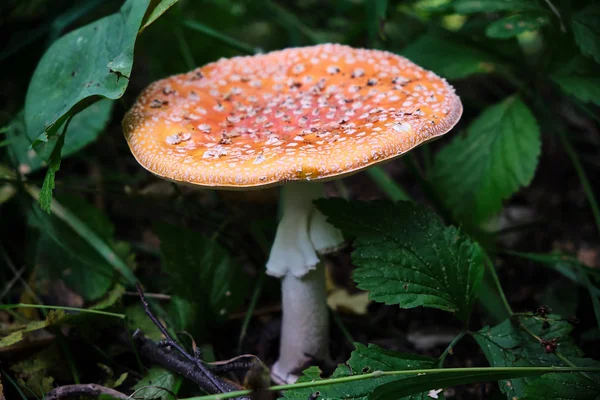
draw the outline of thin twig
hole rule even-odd
[[[73,397],[79,397],[83,396],[90,397],[97,397],[102,395],[106,395],[116,399],[125,400],[129,399],[129,396],[110,388],[95,384],[75,384],[73,385],[67,385],[55,388],[44,397],[44,400],[56,400]]]
[[[465,336],[466,332],[467,331],[462,331],[452,340],[438,359],[437,366],[437,368],[443,368],[443,365],[445,360],[447,356],[453,349],[460,340]]]
[[[17,271],[17,272],[10,281],[9,281],[0,295],[0,299],[4,298],[8,293],[14,285],[21,277],[24,271],[25,271],[25,267],[22,267],[21,269]]]
[[[510,317],[514,314],[512,308],[509,303],[504,292],[498,277],[497,273],[493,264],[486,252],[482,250],[482,252],[484,259],[484,264],[488,270],[493,280],[497,290],[498,291],[503,304]]]
[[[157,327],[166,338],[165,343],[177,350],[184,357],[193,364],[205,375],[218,392],[226,392],[223,386],[218,380],[206,367],[201,360],[188,354],[172,337],[167,330],[152,313],[147,302],[140,284],[136,282],[136,287],[145,312],[150,319]]]
[[[558,10],[550,0],[545,0],[546,3],[551,10],[557,17],[559,19],[560,27],[560,28],[563,33],[566,32],[566,28],[563,21],[559,11]]]

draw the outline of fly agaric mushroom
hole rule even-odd
[[[279,360],[273,365],[272,374],[278,381],[292,382],[311,357],[328,360],[328,317],[325,294],[325,269],[319,266],[319,255],[335,250],[343,243],[342,236],[313,205],[313,200],[323,196],[323,181],[340,178],[402,155],[417,146],[446,133],[456,124],[462,114],[462,106],[452,87],[439,77],[400,56],[384,51],[359,49],[333,44],[293,48],[261,55],[223,59],[185,74],[170,77],[151,84],[140,96],[123,121],[124,133],[133,154],[140,164],[152,173],[170,181],[216,189],[245,190],[283,184],[281,198],[283,212],[266,267],[269,275],[282,277],[282,301],[283,317]]]

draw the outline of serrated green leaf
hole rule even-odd
[[[194,315],[197,322],[206,323],[217,317],[222,318],[241,304],[248,288],[240,266],[216,241],[184,228],[165,224],[158,224],[155,230],[161,242],[160,246],[163,260],[163,269],[167,274],[175,293],[182,298],[190,302],[195,309]]]
[[[492,23],[486,28],[485,32],[488,37],[496,39],[508,39],[529,31],[535,31],[549,23],[549,18],[546,14],[536,13],[523,13],[502,18]]]
[[[149,400],[153,399],[170,400],[174,398],[169,392],[177,393],[180,382],[180,378],[171,372],[159,367],[151,367],[148,371],[145,377],[140,380],[134,387],[136,398],[141,398]]]
[[[562,65],[551,75],[551,79],[567,94],[575,97],[584,102],[591,102],[600,105],[600,69],[596,63],[585,57],[581,56],[577,56],[568,60]]]
[[[600,382],[587,378],[581,374],[577,373],[562,373],[564,374],[551,373],[543,376],[530,382],[525,390],[525,399],[530,400],[562,399],[579,400],[600,400]]]
[[[555,354],[546,352],[542,345],[524,329],[518,326],[509,319],[493,327],[486,327],[474,334],[474,338],[481,348],[491,366],[498,367],[557,366],[566,366]],[[581,350],[575,346],[569,335],[572,329],[571,325],[556,315],[548,315],[549,327],[545,328],[542,320],[534,317],[525,317],[518,319],[529,331],[541,338],[547,340],[556,339],[558,343],[558,350],[578,366],[588,365],[589,361],[580,358],[582,354]],[[510,398],[523,396],[526,388],[531,381],[531,377],[518,379],[504,380],[499,382],[501,390]]]
[[[34,73],[27,93],[25,105],[25,118],[28,136],[40,156],[44,159],[51,153],[55,145],[48,141],[55,136],[59,128],[69,116],[73,116],[91,103],[101,98],[117,99],[121,97],[126,89],[133,62],[133,49],[140,25],[151,0],[127,0],[118,12],[70,32],[53,43],[43,56]]]
[[[591,57],[597,62],[600,63],[600,4],[590,4],[586,7],[572,16],[571,24],[576,43],[579,47],[584,55]]]
[[[511,196],[521,187],[529,184],[535,173],[541,148],[540,131],[534,116],[518,96],[512,96],[502,102],[486,109],[469,127],[466,135],[456,137],[438,153],[434,164],[433,180],[445,202],[457,217],[466,222],[479,223],[500,211],[503,201]]]
[[[482,73],[491,73],[496,67],[497,61],[489,54],[449,38],[436,36],[429,34],[422,36],[403,50],[401,54],[417,64],[438,74],[448,79],[461,79],[473,74]]]
[[[405,354],[387,350],[372,344],[367,347],[355,342],[355,349],[347,363],[338,366],[331,378],[369,373],[377,371],[409,370],[434,368],[436,361],[432,358],[409,354]],[[394,376],[383,376],[381,377],[320,387],[286,390],[283,398],[297,400],[305,400],[309,398],[335,400],[340,399],[367,399],[370,393],[380,385],[397,380],[408,379],[408,377]],[[312,367],[304,371],[304,376],[300,378],[298,382],[319,381],[321,373],[317,367]],[[426,393],[422,393],[401,398],[407,400],[430,400]],[[321,393],[315,397],[309,397],[317,392]],[[439,394],[439,399],[444,399],[443,394]]]
[[[454,0],[453,3],[455,11],[460,14],[467,14],[484,12],[486,13],[504,11],[521,11],[538,10],[545,11],[544,5],[543,7],[538,0]]]
[[[468,319],[483,273],[483,266],[479,246],[454,227],[446,227],[436,215],[424,207],[408,202],[393,203],[385,201],[364,202],[354,201],[350,202],[340,199],[328,199],[315,202],[331,223],[348,234],[356,237],[352,257],[353,263],[358,266],[353,276],[359,288],[369,291],[369,298],[387,304],[396,304],[403,308],[413,308],[418,306],[433,307],[455,313],[458,318],[464,321]]]

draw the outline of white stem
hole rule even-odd
[[[319,254],[325,254],[338,248],[344,242],[341,233],[326,221],[325,217],[314,208],[313,200],[324,196],[323,185],[319,183],[291,183],[283,186],[281,198],[283,213],[267,264],[267,274],[283,278],[282,287],[282,304],[283,316],[279,359],[272,368],[272,377],[280,383],[293,383],[311,358],[322,360],[329,360],[328,343],[329,336],[328,325],[328,315],[325,288],[325,267],[319,267]]]
[[[275,380],[281,383],[294,383],[312,358],[319,360],[329,360],[329,348],[328,344],[329,336],[328,313],[325,291],[325,267],[320,264],[317,269],[311,271],[300,279],[289,273],[282,281],[282,300],[283,316],[281,332],[280,353],[279,359],[272,368],[272,375]]]

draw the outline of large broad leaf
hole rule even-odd
[[[374,371],[384,371],[430,369],[435,367],[436,360],[426,357],[416,355],[400,353],[384,349],[370,343],[368,347],[355,342],[355,349],[347,363],[338,366],[332,376],[334,378],[370,373]],[[284,392],[284,399],[305,400],[310,398],[319,399],[329,399],[333,400],[340,399],[367,399],[376,388],[386,383],[403,379],[409,379],[408,376],[384,376],[376,378],[317,387],[288,390]],[[320,381],[320,370],[316,367],[312,367],[304,371],[304,376],[300,378],[298,382]],[[421,400],[430,400],[426,392],[410,396],[402,397],[402,399]],[[444,399],[443,393],[437,398]]]
[[[506,39],[511,38],[528,31],[534,31],[549,23],[550,20],[547,14],[541,13],[522,13],[502,18],[496,21],[487,26],[485,32],[488,37],[496,39]]]
[[[62,151],[62,159],[80,150],[87,145],[95,140],[104,129],[110,118],[113,104],[112,100],[105,99],[97,102],[84,110],[73,118],[69,125],[69,133],[65,138],[65,142]],[[31,142],[26,132],[24,120],[24,113],[20,113],[11,123],[6,134],[10,141],[9,150],[20,172],[24,174],[36,171],[45,165],[46,161],[40,158],[35,151],[31,147]]]
[[[597,4],[591,4],[582,10],[574,14],[572,18],[571,24],[575,39],[583,54],[584,54],[593,58],[600,64],[600,4],[596,3]]]
[[[517,96],[513,96],[485,110],[469,127],[466,135],[456,137],[436,156],[433,177],[435,184],[446,203],[456,216],[466,222],[479,223],[501,210],[503,200],[514,194],[520,187],[528,185],[534,176],[541,148],[540,132],[535,118],[527,106]]]
[[[403,308],[411,308],[419,306],[433,307],[452,312],[463,321],[468,319],[483,273],[480,249],[468,237],[453,227],[446,227],[434,213],[423,207],[409,202],[392,203],[387,201],[363,202],[350,202],[340,199],[317,200],[317,205],[333,224],[348,234],[356,237],[352,259],[359,268],[353,274],[359,288],[369,291],[371,300],[398,305]]]
[[[545,340],[556,339],[559,351],[562,355],[567,357],[578,366],[589,366],[589,360],[581,359],[582,353],[573,343],[569,335],[572,329],[571,325],[556,315],[549,315],[549,326],[545,326],[542,320],[533,316],[518,319],[525,329],[510,320],[493,327],[485,327],[473,336],[483,351],[490,365],[494,367],[559,366],[566,366],[555,354],[546,352],[545,348],[527,330]],[[526,388],[532,380],[530,377],[519,379],[503,380],[499,382],[501,390],[510,398],[523,396]]]
[[[216,241],[179,226],[160,224],[155,228],[161,242],[160,246],[163,259],[163,269],[168,274],[171,285],[178,296],[190,302],[196,308],[195,313],[196,320],[202,322],[210,321],[217,317],[224,317],[239,306],[243,300],[248,286],[240,265]]]
[[[402,51],[402,55],[419,65],[449,79],[461,79],[473,74],[482,73],[490,73],[495,69],[497,61],[487,53],[474,48],[446,37],[441,37],[428,34],[422,36],[417,40],[409,45]]]
[[[43,56],[34,73],[28,89],[25,106],[25,117],[28,135],[34,145],[44,143],[36,149],[42,158],[47,160],[57,140],[56,133],[66,120],[68,115],[73,115],[84,108],[91,102],[101,97],[116,99],[122,96],[127,86],[133,62],[133,49],[140,25],[151,0],[128,0],[118,12],[70,32],[53,43]]]
[[[547,374],[529,383],[525,391],[525,398],[529,400],[563,399],[578,400],[600,400],[600,384],[597,380],[591,379],[579,373],[575,373],[561,374],[554,373]]]
[[[591,102],[600,105],[600,67],[590,59],[582,56],[577,56],[566,61],[566,63],[558,68],[551,76],[552,80],[567,94],[575,97],[584,102]]]
[[[32,207],[30,220],[41,234],[37,244],[35,259],[37,265],[44,267],[40,270],[50,279],[62,279],[66,285],[87,300],[95,300],[102,296],[110,289],[116,278],[115,268],[92,245],[63,221],[54,215],[47,215],[36,207]],[[114,227],[105,215],[98,209],[80,199],[72,198],[61,198],[60,202],[82,221],[86,221],[89,228],[102,240],[113,247],[121,257],[128,257],[129,247],[121,244],[119,249],[113,239]]]
[[[466,14],[484,12],[488,12],[509,11],[513,12],[517,11],[540,10],[544,11],[546,10],[542,4],[540,4],[539,0],[454,0],[453,3],[455,11],[460,14]]]

